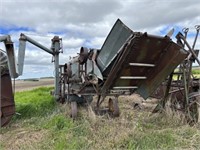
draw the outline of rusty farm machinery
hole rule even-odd
[[[16,78],[22,75],[24,63],[25,51],[26,45],[26,41],[27,41],[52,55],[54,59],[55,69],[55,91],[54,93],[55,99],[59,99],[58,95],[59,71],[59,63],[58,65],[59,59],[59,54],[62,50],[60,46],[61,40],[59,37],[55,36],[52,40],[52,44],[50,49],[46,47],[35,41],[29,37],[24,35],[25,34],[21,34],[19,41],[18,61],[16,60],[15,55],[14,46],[10,36],[9,35],[1,36],[0,37],[0,42],[4,42],[6,51],[2,50],[0,52],[0,59],[1,65],[0,63],[1,71],[0,89],[1,89],[0,93],[1,97],[0,101],[2,102],[0,104],[1,108],[0,112],[1,120],[1,126],[4,126],[8,124],[15,113],[15,108],[14,95],[12,85],[11,78]]]
[[[62,39],[56,36],[52,39],[51,49],[47,48],[24,34],[21,33],[18,56],[18,62],[15,61],[13,44],[9,36],[0,37],[1,42],[5,42],[6,52],[1,52],[1,61],[5,63],[1,63],[1,89],[1,126],[7,125],[15,111],[15,105],[10,76],[15,78],[22,74],[23,68],[25,49],[27,41],[52,55],[54,59],[55,73],[55,88],[52,93],[57,101],[62,103],[69,102],[71,107],[71,118],[77,118],[77,104],[82,103],[90,103],[95,95],[97,95],[96,107],[99,111],[101,103],[105,101],[106,96],[109,96],[108,105],[109,110],[113,116],[119,116],[118,96],[123,95],[129,95],[136,93],[145,99],[151,97],[162,98],[154,111],[158,111],[163,109],[169,96],[175,97],[182,105],[182,109],[188,112],[194,121],[197,122],[199,115],[199,109],[200,89],[199,91],[200,79],[192,76],[192,63],[196,61],[200,65],[198,54],[199,50],[195,50],[195,45],[199,31],[199,26],[196,26],[197,33],[192,48],[186,40],[188,28],[184,30],[184,34],[178,33],[176,37],[178,42],[174,43],[171,38],[173,31],[172,29],[166,36],[157,36],[139,32],[135,32],[130,29],[122,22],[118,19],[111,30],[103,45],[100,49],[81,47],[80,52],[77,56],[72,58],[65,64],[59,66],[59,55],[62,51]],[[173,80],[173,74],[176,74],[177,80]]]
[[[183,48],[187,47],[188,51],[188,55],[187,56],[179,65],[176,69],[172,71],[170,75],[166,78],[156,90],[153,94],[152,96],[161,100],[160,102],[154,110],[153,112],[161,111],[160,110],[161,108],[165,108],[166,103],[169,99],[170,96],[172,108],[180,110],[185,113],[187,118],[188,122],[192,124],[200,121],[200,88],[199,90],[200,84],[200,78],[193,75],[192,70],[193,62],[194,64],[195,60],[200,67],[200,62],[198,58],[199,50],[200,49],[195,49],[196,42],[198,38],[200,27],[200,26],[195,26],[196,30],[196,35],[192,47],[187,41],[187,36],[189,29],[190,28],[184,28],[183,30],[183,34],[179,32],[176,36],[177,41],[177,45],[178,44]]]

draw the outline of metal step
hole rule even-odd
[[[147,67],[155,67],[155,65],[153,64],[139,63],[129,63],[130,66],[134,66]]]
[[[139,87],[135,86],[117,86],[113,87],[113,89],[137,89]]]
[[[143,76],[121,76],[120,79],[128,79],[126,80],[133,79],[139,79],[137,80],[143,79],[147,79],[147,77]]]

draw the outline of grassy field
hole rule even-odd
[[[96,115],[93,110],[94,103],[87,107],[80,107],[77,120],[73,121],[69,116],[69,107],[66,103],[62,105],[55,102],[53,98],[49,95],[49,91],[53,88],[45,87],[47,88],[40,88],[30,91],[20,92],[16,93],[15,99],[16,101],[16,109],[17,113],[8,127],[1,129],[0,140],[0,149],[5,150],[9,149],[35,150],[46,149],[50,150],[83,149],[100,149],[98,150],[107,149],[142,149],[146,150],[153,149],[200,149],[200,125],[198,124],[192,127],[186,124],[181,114],[167,109],[166,113],[158,114],[151,114],[149,110],[147,109],[138,110],[133,107],[133,97],[123,97],[119,98],[119,105],[121,112],[120,118],[111,118],[108,114],[100,115]]]
[[[194,76],[194,77],[199,78],[200,78],[200,68],[196,68],[195,70],[195,67],[192,71],[192,72]]]
[[[192,74],[194,78],[200,78],[200,67],[193,67],[192,70]],[[173,75],[173,79],[176,80],[177,80],[177,75]],[[175,72],[179,72],[179,70],[177,69],[175,69]]]

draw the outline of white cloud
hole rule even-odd
[[[62,38],[64,53],[60,55],[60,63],[65,63],[71,55],[75,55],[78,53],[81,46],[87,46],[91,48],[100,48],[113,25],[118,18],[119,18],[130,28],[135,31],[147,32],[151,34],[161,35],[165,35],[171,28],[176,27],[176,30],[180,30],[185,27],[190,27],[190,35],[188,41],[192,44],[196,30],[195,30],[194,25],[200,24],[200,0],[175,0],[127,0],[89,0],[85,1],[79,0],[14,0],[0,0],[0,33],[7,28],[9,34],[11,35],[15,45],[16,51],[18,50],[18,40],[21,32],[23,32],[27,35],[48,48],[51,46],[51,39],[56,35]],[[39,70],[40,66],[51,66],[51,55],[30,44],[27,43],[24,74],[26,77],[26,71],[30,72],[34,72],[34,70],[27,70],[27,65],[32,66],[30,65],[38,66],[33,69]],[[198,37],[196,48],[200,48],[200,41]],[[4,44],[0,44],[0,48],[2,48]],[[19,28],[16,30],[11,30],[14,28]]]
[[[63,47],[68,48],[77,48],[82,46],[83,45],[85,40],[80,38],[76,38],[72,37],[73,38],[67,38],[63,37],[62,40],[63,38],[62,42],[63,40]]]

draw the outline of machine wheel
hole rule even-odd
[[[198,92],[194,92],[190,94],[189,95],[189,102],[190,100],[189,109],[190,121],[191,123],[195,123],[200,122],[200,93]]]
[[[76,101],[72,101],[71,104],[71,112],[70,116],[74,119],[78,118],[77,117],[77,102]]]
[[[12,117],[15,113],[15,109],[14,96],[13,96],[11,80],[10,75],[6,73],[6,74],[1,75],[1,79],[0,82],[1,86],[0,90],[1,88],[0,94],[1,94],[0,96],[1,100],[0,98],[1,108],[0,112],[1,120],[1,127],[6,126],[10,121]]]
[[[111,112],[114,117],[119,117],[120,113],[118,103],[118,99],[117,98],[113,99],[109,98],[108,104],[109,112]]]

